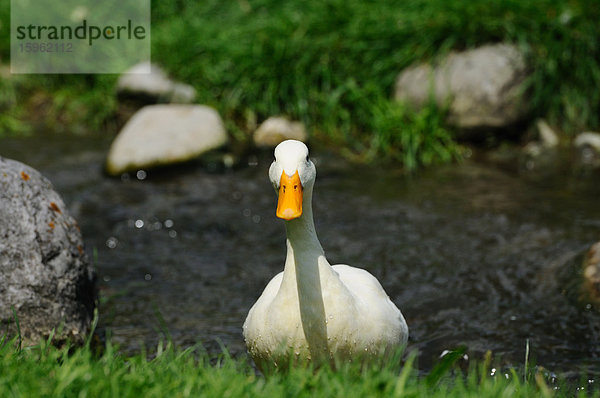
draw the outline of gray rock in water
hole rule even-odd
[[[427,64],[409,67],[400,74],[396,82],[395,99],[407,102],[418,109],[428,102],[431,95],[439,107],[449,107],[448,122],[458,128],[469,129],[503,128],[522,120],[527,115],[527,107],[522,95],[523,84],[527,76],[527,70],[524,56],[515,46],[504,44],[489,45],[459,53],[451,53],[435,67]]]
[[[538,119],[536,122],[536,126],[541,144],[546,148],[554,148],[558,146],[560,141],[558,136],[556,133],[548,124],[544,119]]]
[[[154,102],[183,103],[192,103],[196,97],[196,90],[191,86],[187,84],[176,82],[170,79],[165,71],[159,66],[148,62],[144,62],[134,66],[119,77],[117,84],[117,94],[132,97],[140,96]]]
[[[123,128],[113,142],[109,151],[106,167],[107,172],[112,175],[118,175],[124,172],[173,164],[193,159],[210,150],[218,148],[227,143],[228,139],[222,120],[218,113],[210,107],[199,105],[172,105],[153,105],[144,107],[133,116]]]
[[[579,161],[582,166],[590,168],[600,168],[600,133],[594,132],[582,132],[576,136],[573,142],[574,147],[577,149],[579,157]]]
[[[89,330],[96,299],[95,274],[84,251],[82,237],[76,221],[68,214],[66,206],[49,181],[33,168],[16,161],[0,157],[0,312],[1,334],[7,330],[11,336],[18,332],[14,321],[13,308],[16,312],[25,344],[34,344],[50,335],[52,329],[56,330],[55,339],[61,340],[68,339],[81,344]]]
[[[544,169],[546,171],[555,170],[557,165],[557,148],[560,142],[559,137],[544,119],[538,119],[535,126],[538,140],[529,142],[523,149],[522,154],[521,163],[528,172],[534,169],[540,170]]]
[[[283,141],[289,139],[293,139],[305,142],[308,138],[304,125],[300,122],[291,121],[284,117],[270,117],[261,124],[255,132],[253,137],[255,145],[259,147],[273,147],[273,148]]]
[[[600,153],[600,133],[594,132],[584,132],[577,135],[574,141],[574,147],[579,148],[588,147],[599,153]]]

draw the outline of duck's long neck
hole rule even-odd
[[[333,276],[333,271],[326,259],[322,248],[316,234],[313,218],[311,201],[312,197],[312,191],[304,191],[303,212],[301,217],[286,222],[287,246],[287,254],[283,279],[280,292],[285,295],[296,296],[299,304],[300,314],[305,337],[309,345],[310,352],[313,357],[323,355],[327,346],[327,338],[326,319],[321,284]]]
[[[286,262],[286,271],[289,265],[293,265],[288,261],[294,259],[297,266],[299,262],[305,265],[304,259],[310,263],[315,259],[325,254],[317,237],[312,213],[311,192],[305,192],[303,203],[303,213],[301,217],[289,221],[285,223],[288,246],[288,254]],[[294,254],[294,257],[291,259],[289,254]]]

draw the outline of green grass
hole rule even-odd
[[[297,2],[265,0],[226,2],[209,0],[200,2],[163,3],[155,7],[154,14],[165,21],[155,25],[153,52],[170,55],[163,60],[169,70],[198,88],[201,102],[214,103],[229,120],[235,120],[238,126],[244,126],[248,115],[259,120],[273,114],[286,114],[304,121],[317,136],[339,143],[358,154],[371,153],[397,159],[406,164],[421,165],[430,159],[451,160],[456,149],[442,132],[443,118],[431,116],[430,109],[419,115],[403,117],[403,122],[392,129],[399,136],[391,137],[390,125],[398,120],[398,112],[390,110],[389,100],[396,76],[401,69],[415,62],[434,59],[451,50],[460,50],[491,42],[506,41],[516,43],[527,55],[532,73],[528,86],[531,97],[532,116],[542,116],[569,133],[600,127],[600,49],[597,39],[600,35],[600,3],[594,0],[539,0],[524,2],[516,0],[424,0],[322,1],[299,6]],[[180,43],[188,43],[185,50],[169,52]],[[431,129],[424,130],[417,126],[424,118]],[[422,142],[416,151],[407,143]]]
[[[405,67],[415,62],[432,60],[452,50],[461,50],[492,42],[506,41],[517,44],[526,53],[532,74],[527,84],[533,117],[545,117],[569,136],[583,130],[600,128],[600,21],[600,3],[596,0],[410,0],[333,0],[304,2],[267,0],[197,1],[180,0],[167,2],[152,1],[152,50],[156,61],[164,65],[174,77],[192,84],[198,91],[198,102],[214,106],[221,112],[231,133],[239,140],[247,139],[254,123],[277,113],[304,121],[315,139],[340,147],[364,160],[391,159],[411,168],[454,159],[458,152],[451,133],[443,124],[443,111],[428,108],[416,115],[390,102],[395,77]],[[21,116],[43,112],[55,129],[111,130],[117,107],[113,90],[116,76],[47,76],[30,78],[17,92],[16,101],[25,110]],[[8,59],[7,7],[0,6],[0,57]],[[40,91],[47,95],[47,107],[37,107],[30,97]],[[0,134],[11,129],[11,123],[0,119]]]
[[[573,395],[573,390],[563,388],[555,391],[547,385],[542,375],[538,373],[525,380],[514,371],[510,371],[508,378],[501,374],[490,376],[489,358],[465,374],[454,366],[455,361],[461,354],[447,356],[426,376],[419,376],[414,365],[415,356],[410,356],[403,365],[358,368],[354,365],[341,366],[337,371],[325,366],[317,370],[306,368],[295,368],[285,373],[276,373],[266,377],[259,374],[243,359],[235,359],[225,354],[212,359],[199,347],[180,350],[169,344],[159,346],[153,359],[148,359],[145,351],[133,356],[124,357],[108,342],[101,354],[96,354],[87,346],[80,348],[56,348],[45,341],[38,346],[22,349],[15,348],[15,340],[0,342],[0,396],[5,397],[186,397],[316,397],[483,397],[556,397]],[[589,396],[582,391],[578,396]]]

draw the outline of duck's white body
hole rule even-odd
[[[287,245],[287,255],[284,270],[271,280],[258,300],[250,310],[243,327],[243,332],[249,352],[259,366],[266,364],[285,366],[290,363],[290,359],[322,362],[338,359],[366,358],[381,355],[407,344],[408,329],[402,314],[389,298],[376,278],[365,270],[344,265],[329,265],[315,231],[311,203],[313,186],[316,173],[314,166],[309,160],[307,147],[300,142],[289,140],[279,145],[275,152],[276,159],[271,167],[270,177],[277,190],[278,176],[284,173],[290,176],[297,171],[303,187],[301,216],[286,221]]]

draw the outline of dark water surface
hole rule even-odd
[[[330,263],[344,263],[365,268],[375,275],[404,314],[410,329],[409,347],[420,350],[420,366],[425,368],[446,349],[466,344],[470,358],[480,358],[490,349],[501,363],[522,366],[528,339],[532,358],[547,369],[566,376],[584,373],[596,378],[600,372],[600,311],[580,299],[581,255],[594,242],[600,240],[600,184],[598,175],[577,176],[567,167],[548,176],[503,171],[493,166],[470,162],[429,170],[411,179],[388,167],[363,167],[349,164],[334,156],[318,151],[312,155],[319,169],[313,202],[317,231]],[[215,170],[200,163],[161,171],[152,171],[116,180],[102,175],[103,160],[110,141],[104,138],[61,137],[0,139],[0,154],[34,166],[53,182],[82,228],[89,255],[96,259],[102,297],[101,325],[124,350],[135,350],[142,344],[152,348],[162,336],[161,317],[175,343],[185,346],[201,341],[213,353],[223,344],[234,356],[246,352],[240,329],[247,313],[270,278],[282,270],[285,256],[284,223],[274,217],[276,199],[267,177],[271,154],[251,159],[248,166],[234,170]]]

